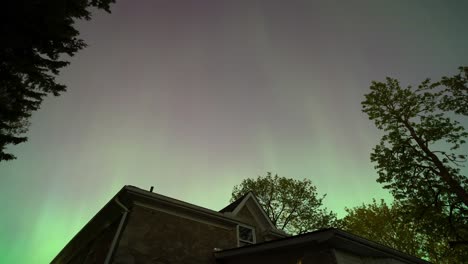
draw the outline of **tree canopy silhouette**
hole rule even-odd
[[[246,179],[242,181],[240,185],[236,185],[233,189],[231,203],[251,191],[255,194],[258,200],[276,227],[290,234],[300,234],[322,228],[333,227],[337,224],[336,214],[322,206],[322,202],[325,196],[319,196],[315,187],[309,179],[298,180],[272,175],[269,171],[266,176],[260,176],[255,179]]]
[[[468,257],[467,251],[459,248],[450,248],[447,235],[450,227],[437,222],[445,222],[436,211],[434,215],[428,215],[434,212],[426,212],[426,217],[421,219],[416,211],[409,210],[412,206],[398,202],[388,205],[382,200],[378,202],[375,200],[370,204],[363,204],[360,206],[345,209],[348,214],[341,220],[342,228],[352,233],[412,255],[429,260],[434,263],[464,263]],[[432,225],[430,230],[425,227]]]
[[[28,129],[30,117],[33,111],[38,110],[44,98],[50,94],[57,96],[66,90],[66,86],[56,82],[56,77],[61,69],[70,63],[63,58],[67,55],[72,56],[86,46],[85,42],[78,38],[79,33],[74,24],[77,19],[83,19],[90,20],[92,9],[102,9],[110,13],[110,5],[116,0],[47,0],[37,1],[16,0],[12,1],[4,1],[0,17],[0,35],[2,39],[0,43],[0,161],[15,159],[14,155],[6,152],[6,147],[11,144],[15,145],[28,140],[24,134]]]
[[[451,227],[452,244],[466,243],[468,236],[468,180],[467,175],[463,175],[460,169],[467,160],[467,154],[460,151],[460,147],[465,143],[468,133],[459,120],[465,118],[468,113],[468,67],[459,67],[460,73],[450,77],[442,77],[439,81],[431,83],[429,79],[424,80],[417,88],[409,86],[403,89],[397,79],[387,78],[385,82],[372,82],[370,88],[371,92],[365,95],[365,99],[362,103],[363,110],[380,130],[386,132],[371,154],[371,161],[375,162],[379,177],[378,182],[383,183],[385,188],[389,188],[396,199],[418,205],[415,209],[426,208],[420,211],[423,218],[425,211],[437,212],[445,217],[445,224]]]

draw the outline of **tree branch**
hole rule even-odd
[[[453,191],[463,202],[468,207],[468,194],[456,180],[452,177],[447,169],[435,154],[431,152],[429,148],[425,146],[424,142],[421,139],[416,133],[414,129],[408,121],[402,118],[401,121],[409,131],[412,137],[417,143],[424,152],[432,161],[439,171],[439,175],[450,187]]]

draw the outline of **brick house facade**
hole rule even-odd
[[[314,263],[384,264],[422,263],[427,262],[384,246],[336,229],[327,229],[296,236],[290,236],[274,226],[252,193],[247,194],[218,212],[131,186],[125,186],[108,202],[62,250],[51,263],[73,264],[78,263],[88,264],[92,263],[119,264],[210,264],[271,263],[310,264]]]

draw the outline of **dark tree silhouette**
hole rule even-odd
[[[110,4],[116,0],[42,0],[38,1],[18,0],[12,1],[4,1],[1,6],[0,17],[0,34],[2,41],[0,41],[0,161],[15,159],[14,155],[6,152],[6,147],[11,144],[15,145],[28,140],[24,134],[28,129],[30,117],[33,111],[38,110],[44,98],[50,94],[57,96],[66,90],[66,86],[56,82],[55,77],[59,74],[59,70],[70,63],[63,58],[67,55],[72,56],[87,45],[78,37],[79,33],[74,26],[75,21],[79,19],[90,20],[92,9],[102,9],[110,13]]]
[[[270,172],[264,177],[260,176],[256,179],[246,179],[242,181],[240,185],[236,185],[233,189],[231,202],[236,200],[251,191],[255,194],[258,200],[276,227],[294,235],[316,230],[321,228],[336,227],[337,221],[336,214],[328,210],[321,205],[325,195],[319,196],[314,185],[309,179],[298,180],[282,177],[277,175],[273,176]]]
[[[378,128],[386,132],[380,142],[373,150],[371,161],[375,162],[379,177],[378,182],[383,183],[385,188],[390,189],[395,198],[400,201],[418,205],[414,209],[420,211],[422,217],[425,211],[437,212],[441,215],[446,216],[444,224],[451,227],[452,233],[448,235],[453,239],[452,244],[466,243],[468,236],[468,180],[467,175],[463,175],[460,169],[467,160],[467,154],[460,151],[460,146],[465,143],[468,133],[458,120],[465,118],[468,114],[468,67],[459,67],[460,73],[451,77],[444,77],[439,81],[432,83],[428,78],[416,88],[409,86],[403,89],[397,80],[388,77],[385,82],[372,82],[370,94],[365,95],[366,100],[362,102],[363,110],[375,124]],[[427,210],[420,210],[421,206]]]
[[[426,216],[422,220],[417,213],[412,213],[408,208],[414,208],[414,205],[403,204],[395,201],[391,205],[387,205],[382,199],[379,204],[375,199],[373,203],[345,209],[348,214],[341,220],[343,229],[355,234],[415,256],[429,260],[434,263],[464,263],[468,256],[468,252],[460,248],[451,248],[446,234],[449,233],[449,226],[442,224],[444,220],[439,213],[435,212],[434,216],[429,214],[434,212],[426,212]],[[430,230],[425,227],[429,225],[432,227]]]

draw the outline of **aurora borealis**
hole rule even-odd
[[[68,86],[68,91],[61,96],[47,99],[31,120],[28,142],[9,148],[19,159],[0,163],[0,195],[3,202],[0,224],[0,263],[48,263],[102,206],[125,184],[147,189],[155,185],[155,192],[218,211],[228,203],[233,186],[245,178],[264,174],[268,171],[287,177],[312,179],[320,194],[327,193],[325,205],[343,217],[344,208],[391,196],[375,180],[377,176],[368,156],[381,134],[361,111],[361,102],[372,80],[382,80],[387,76],[399,79],[403,85],[417,84],[427,77],[436,78],[457,73],[455,68],[468,63],[467,1],[402,1],[369,1],[256,0],[244,1],[210,0],[185,1],[179,0],[118,0],[110,14],[96,12],[92,20],[78,22],[78,29],[89,46],[71,59],[71,64],[61,72],[59,80]]]

